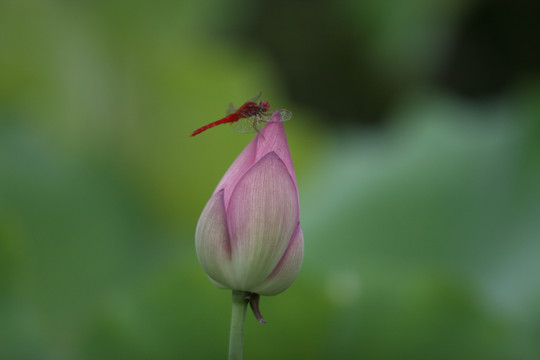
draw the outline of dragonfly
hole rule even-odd
[[[267,101],[261,100],[258,104],[257,102],[262,93],[258,93],[256,96],[250,99],[237,109],[234,106],[231,102],[227,111],[227,116],[221,119],[204,126],[194,131],[189,137],[192,137],[202,132],[218,125],[230,123],[235,131],[242,133],[248,133],[259,132],[267,122],[283,122],[288,120],[292,117],[292,113],[288,110],[284,109],[270,110],[270,105]],[[277,111],[279,111],[279,116],[271,116]]]

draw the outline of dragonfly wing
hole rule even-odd
[[[262,116],[263,121],[268,122],[284,122],[290,120],[292,117],[292,112],[288,110],[284,109],[274,109],[276,110],[271,110],[264,114]],[[273,117],[274,114],[279,111],[279,117]]]
[[[229,115],[233,113],[237,110],[234,106],[233,103],[229,103],[229,105],[226,112],[226,115]]]
[[[243,133],[253,133],[259,131],[259,130],[254,122],[253,118],[240,118],[239,120],[232,123],[231,122],[231,126],[236,132]]]
[[[261,96],[262,94],[262,92],[259,92],[259,93],[247,101],[248,102],[254,102],[256,103]]]
[[[288,110],[284,109],[279,109],[280,112],[281,122],[284,122],[290,120],[292,117],[292,112]]]

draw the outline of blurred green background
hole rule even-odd
[[[194,231],[199,214],[226,169],[252,137],[220,126],[194,138],[187,137],[195,129],[219,118],[232,100],[237,105],[260,91],[273,106],[289,108],[295,115],[286,127],[299,185],[306,248],[303,269],[293,286],[281,295],[262,298],[261,307],[268,324],[262,326],[248,313],[245,340],[245,359],[540,359],[540,44],[537,38],[537,13],[521,0],[508,3],[501,0],[320,1],[72,0],[1,0],[0,9],[0,359],[222,359],[226,357],[231,293],[213,287],[199,266],[194,249]]]

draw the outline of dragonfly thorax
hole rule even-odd
[[[258,104],[254,102],[248,102],[243,105],[240,109],[239,113],[241,118],[244,118],[261,115],[268,111],[269,107],[269,103],[265,101],[262,101]]]

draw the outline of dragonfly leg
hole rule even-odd
[[[255,119],[252,124],[252,125],[254,129],[257,133],[259,135],[265,140],[265,138],[261,131],[259,129],[259,125],[262,121],[261,119],[257,118],[255,118]]]

